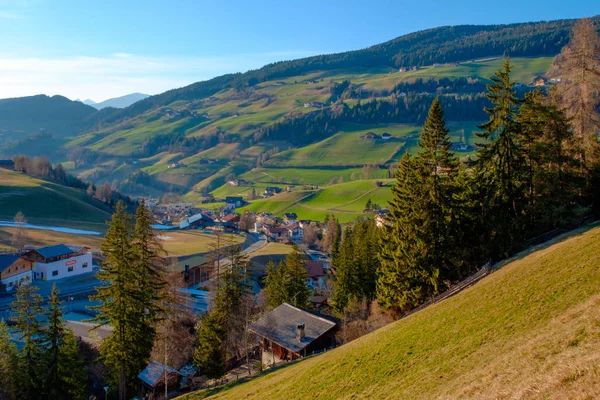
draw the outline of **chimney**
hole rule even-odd
[[[296,329],[296,341],[299,342],[305,337],[305,324],[303,323],[298,323]]]

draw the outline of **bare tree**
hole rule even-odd
[[[15,215],[14,220],[16,229],[13,234],[11,242],[13,246],[17,249],[19,253],[23,253],[27,238],[26,227],[27,221],[23,213],[20,211]]]
[[[239,226],[240,230],[247,231],[253,228],[256,220],[254,214],[248,212],[244,212],[240,218],[240,221]]]
[[[598,141],[598,133],[600,129],[600,117],[596,108],[599,102],[600,88],[600,38],[591,19],[585,18],[578,21],[573,28],[569,44],[562,49],[560,54],[556,57],[551,71],[549,75],[560,80],[557,86],[557,99],[561,107],[565,110],[567,117],[571,119],[575,134],[579,141],[580,151],[579,157],[584,165],[592,165],[600,160],[600,145]]]

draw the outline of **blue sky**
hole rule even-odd
[[[91,98],[96,101],[133,92],[157,93],[229,72],[244,71],[275,61],[298,58],[310,55],[360,49],[413,31],[444,25],[506,23],[600,15],[600,0],[544,0],[500,0],[495,8],[490,1],[376,0],[326,0],[280,1],[260,0],[249,1],[235,0],[156,1],[112,0],[0,0],[0,98],[38,94],[62,94],[72,98]]]

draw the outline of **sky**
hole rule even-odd
[[[600,0],[501,0],[496,7],[489,0],[417,0],[304,0],[300,2],[283,0],[144,0],[0,0],[0,98],[17,97],[37,94],[60,95],[75,99],[100,101],[134,92],[154,94],[231,72],[244,72],[272,62],[300,58],[312,55],[360,49],[415,31],[445,25],[472,24],[494,24],[584,17],[600,14]]]

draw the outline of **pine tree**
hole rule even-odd
[[[311,293],[306,284],[308,277],[304,255],[299,251],[298,247],[294,245],[291,253],[288,254],[285,259],[285,284],[287,296],[286,301],[295,306],[301,308],[306,308],[310,307],[310,301]]]
[[[138,322],[132,327],[136,330],[135,334],[138,338],[135,349],[137,354],[132,357],[137,360],[137,369],[141,371],[149,360],[156,337],[156,325],[164,316],[160,303],[162,302],[161,294],[165,285],[162,255],[164,251],[159,241],[155,236],[151,226],[152,220],[150,212],[146,207],[143,199],[136,211],[135,225],[132,238],[133,260],[131,267],[132,275],[135,280],[133,284],[136,292],[134,296],[136,303],[132,304],[133,320]]]
[[[44,354],[46,374],[46,381],[45,392],[48,398],[57,399],[84,399],[86,394],[87,378],[85,363],[79,352],[79,348],[72,331],[66,328],[63,319],[62,303],[58,298],[59,291],[54,285],[49,301],[50,306],[46,314],[47,323],[44,332]]]
[[[482,217],[487,224],[489,251],[492,259],[507,256],[523,236],[524,226],[523,211],[526,201],[523,182],[527,174],[525,161],[519,139],[520,127],[517,121],[517,109],[521,102],[514,90],[514,82],[510,80],[511,67],[510,60],[507,59],[502,69],[491,78],[492,84],[487,86],[488,91],[487,96],[494,106],[485,109],[491,119],[480,127],[485,131],[475,134],[482,140],[477,154],[478,158],[475,171],[478,183],[483,186],[480,191],[484,196],[484,209],[487,213]]]
[[[201,319],[196,329],[198,333],[198,346],[194,353],[194,363],[208,378],[213,379],[222,377],[226,373],[225,356],[225,347],[223,322],[220,315],[216,313],[210,313]]]
[[[64,389],[62,386],[61,377],[59,373],[59,356],[61,349],[64,344],[65,328],[62,318],[63,314],[61,306],[61,302],[58,298],[58,290],[54,284],[49,302],[50,306],[46,314],[47,324],[44,334],[46,345],[45,357],[46,377],[46,391],[51,398],[59,398]]]
[[[0,320],[0,398],[5,399],[17,399],[17,388],[16,384],[18,371],[18,351],[15,343],[12,342],[8,326],[4,320]]]
[[[61,398],[71,400],[82,400],[86,399],[87,378],[87,373],[85,361],[81,355],[78,342],[71,328],[67,328],[64,332],[62,345],[59,354],[58,371],[61,381],[62,394]]]
[[[285,266],[281,262],[277,268],[273,261],[269,261],[266,267],[265,287],[266,301],[266,306],[271,309],[274,309],[286,301],[287,293],[285,283]]]
[[[44,377],[42,366],[43,357],[41,352],[43,336],[43,332],[38,317],[43,311],[41,305],[42,299],[40,295],[36,293],[38,288],[28,284],[19,286],[16,296],[16,300],[12,303],[12,308],[16,314],[14,318],[16,322],[15,326],[19,335],[19,339],[24,345],[20,352],[19,364],[20,364],[18,381],[19,385],[20,398],[27,399],[38,399],[40,394],[45,392],[43,387]]]
[[[123,203],[119,202],[113,215],[101,247],[105,260],[102,265],[102,270],[97,274],[98,279],[109,284],[97,287],[97,295],[90,296],[90,300],[101,301],[101,305],[90,307],[99,313],[92,321],[97,322],[99,326],[110,324],[113,328],[111,335],[104,339],[99,349],[104,362],[111,372],[110,380],[113,388],[118,383],[118,393],[121,400],[127,398],[127,387],[135,388],[135,378],[139,372],[138,345],[137,327],[139,311],[135,308],[139,303],[137,297],[137,289],[134,284],[137,280],[131,267],[134,263],[134,257],[135,253],[131,241],[133,227],[131,217],[126,211]]]
[[[334,308],[337,313],[342,313],[351,301],[360,297],[361,295],[358,285],[359,278],[357,264],[355,260],[353,232],[352,228],[349,226],[345,228],[338,254],[333,264],[336,274],[336,279],[334,283],[332,299]]]
[[[390,212],[386,217],[386,222],[381,229],[379,258],[381,263],[378,273],[377,288],[378,301],[385,308],[392,308],[407,309],[420,300],[422,295],[422,290],[419,283],[422,277],[419,271],[414,270],[410,262],[417,250],[413,245],[414,239],[414,233],[411,229],[413,208],[416,199],[414,194],[415,182],[414,162],[407,151],[402,158],[395,173],[395,183],[392,189],[392,200],[389,205]]]

